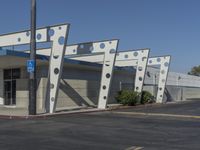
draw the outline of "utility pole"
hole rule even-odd
[[[28,62],[31,67],[32,65],[32,69],[29,73],[29,115],[36,115],[36,0],[31,0],[31,33],[30,50],[30,60]]]

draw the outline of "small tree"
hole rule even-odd
[[[150,103],[154,103],[155,101],[154,97],[150,92],[146,91],[142,91],[141,100],[141,104]]]
[[[117,102],[123,104],[123,105],[127,105],[132,106],[137,104],[138,103],[140,102],[138,101],[140,96],[140,93],[130,90],[121,90],[123,91],[119,91],[117,96],[116,97]]]
[[[200,65],[199,66],[195,66],[190,70],[192,71],[188,72],[189,75],[200,76]]]

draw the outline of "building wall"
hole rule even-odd
[[[57,105],[57,109],[70,108],[85,106],[96,106],[98,102],[98,98],[101,76],[101,68],[88,67],[78,66],[65,66],[63,72],[59,91]],[[200,98],[200,90],[199,85],[200,78],[181,74],[173,73],[169,73],[164,99],[166,101],[174,101],[192,99],[196,99]],[[133,89],[134,73],[132,72],[117,69],[119,70],[114,71],[110,94],[108,103],[116,103],[115,96],[119,90],[124,89]],[[28,91],[28,74],[25,67],[21,67],[21,79],[17,79],[16,96],[16,106],[19,107],[28,108],[28,102],[29,98]],[[38,112],[44,112],[45,105],[46,91],[47,80],[48,72],[48,66],[39,66],[37,69],[38,86],[37,93],[37,104]],[[152,94],[156,95],[158,79],[159,78],[157,69],[148,68],[151,76],[146,76],[144,90],[149,90]],[[3,72],[4,71],[0,70],[0,103],[3,96]],[[179,76],[182,78],[178,82],[176,82]],[[185,85],[189,85],[191,87],[185,87]]]
[[[86,106],[96,106],[98,102],[99,89],[100,85],[101,75],[101,69],[82,68],[64,67],[63,73],[60,85],[57,104],[57,109],[68,108],[72,108]],[[48,70],[46,66],[40,66],[37,70],[38,83],[37,96],[37,104],[38,112],[44,112],[45,104],[46,91],[47,81]],[[17,79],[17,89],[16,94],[17,102],[16,107],[23,107],[28,108],[28,75],[25,68],[21,68],[21,75],[22,79]],[[127,72],[121,71],[114,71],[113,81],[112,82],[110,94],[108,103],[116,103],[115,98],[116,93],[120,90],[120,82],[125,83],[131,83],[133,86],[133,75]]]
[[[28,108],[29,100],[29,93],[28,84],[29,80],[27,79],[17,79],[16,82],[16,107],[21,108]],[[40,78],[37,82],[37,108],[38,112],[43,112],[44,110],[45,102],[44,104],[45,94],[45,90],[46,86],[43,78]]]
[[[200,99],[200,77],[184,74],[181,73],[169,72],[167,80],[166,87],[164,95],[164,102],[169,101],[178,101],[192,99]],[[159,69],[150,67],[148,67],[147,71],[149,72],[150,76],[148,76],[146,75],[145,79],[145,83],[144,90],[147,90],[150,91],[155,97],[157,92],[157,87],[159,76]]]

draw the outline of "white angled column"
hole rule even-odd
[[[118,42],[116,41],[115,41],[111,43],[102,43],[105,45],[104,49],[106,49],[105,51],[103,63],[103,66],[101,78],[100,88],[98,102],[98,108],[103,109],[105,109],[106,108],[109,97],[111,82],[112,79],[114,66],[116,54]]]
[[[59,26],[53,27],[49,29],[50,38],[52,42],[52,47],[49,65],[49,86],[50,90],[49,97],[49,112],[52,113],[55,111],[58,93],[60,81],[60,79],[62,75],[63,64],[66,47],[67,37],[68,35],[69,25],[63,25]]]
[[[171,56],[160,56],[162,57],[157,57],[149,58],[148,62],[148,66],[160,65],[160,70],[159,74],[158,87],[156,98],[156,102],[158,103],[162,103],[163,101],[164,93],[166,85],[169,69],[170,62]]]
[[[64,24],[60,25],[50,26],[42,28],[36,30],[36,41],[37,43],[44,42],[52,42],[52,47],[53,48],[49,49],[50,58],[49,73],[48,80],[50,84],[50,88],[47,92],[49,103],[49,112],[52,113],[54,112],[56,103],[59,85],[60,79],[62,73],[62,69],[64,54],[65,54],[67,37],[69,28],[69,24]],[[11,46],[29,44],[31,35],[30,30],[25,30],[27,31],[23,31],[19,32],[0,35],[0,47]]]
[[[123,51],[118,52],[116,59],[115,65],[118,66],[122,67],[129,66],[136,66],[136,72],[135,79],[134,90],[138,92],[142,92],[144,81],[146,69],[150,50],[148,49],[141,49],[141,50]]]

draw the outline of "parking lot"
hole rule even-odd
[[[13,120],[3,119],[0,120],[0,149],[7,150],[28,150],[26,149],[33,150],[37,149],[46,150],[74,150],[78,149],[95,150],[158,150],[190,150],[196,150],[200,148],[200,101],[194,101],[184,102],[175,104],[151,105],[111,111],[80,114],[70,114],[45,118],[25,120],[21,119],[11,119]]]

